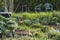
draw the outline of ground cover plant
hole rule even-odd
[[[60,12],[40,12],[40,13],[28,13],[28,12],[24,12],[24,13],[13,13],[11,17],[14,20],[18,23],[18,28],[19,30],[29,30],[31,31],[34,32],[33,38],[32,36],[33,40],[51,40],[52,39],[52,40],[60,40],[59,34],[60,35],[60,31],[55,28],[58,28],[60,26],[60,16],[59,15],[60,15]],[[57,26],[58,26],[58,27]],[[24,37],[23,37],[24,38]],[[27,37],[26,38],[27,38]],[[31,39],[31,38],[30,38]],[[24,39],[23,39],[24,40]]]
[[[14,35],[14,31],[13,31],[16,27],[17,29],[17,23],[13,20],[10,18],[6,18],[0,15],[0,36],[1,40],[7,39],[5,38],[8,37],[12,37]]]

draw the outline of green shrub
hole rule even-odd
[[[37,14],[31,13],[33,14],[27,13],[22,13],[24,14],[19,15],[23,17],[23,19],[33,19],[39,16],[35,15]]]
[[[20,27],[19,25],[17,29],[22,30],[30,30],[30,28],[28,26],[24,25],[20,25]]]
[[[56,31],[58,30],[52,30],[48,32],[48,38],[52,38],[50,39],[54,38],[55,40],[60,38],[60,32],[57,32],[60,30]]]
[[[31,20],[27,19],[26,19],[23,21],[25,25],[30,26],[32,24]]]
[[[48,21],[47,18],[43,18],[40,22],[43,24],[48,24],[49,19]]]
[[[12,14],[13,17],[16,17],[14,16],[18,17],[22,17],[23,20],[28,19],[34,21],[34,23],[39,22],[43,24],[48,24],[53,25],[51,24],[56,24],[57,22],[60,23],[60,16],[59,15],[60,13],[54,13],[54,15],[51,11],[50,13],[48,12],[42,12],[38,14],[32,13],[28,13],[26,12],[24,13]]]
[[[51,24],[55,24],[58,23],[58,17],[52,17],[52,19],[50,21]]]
[[[60,34],[58,34],[56,38],[55,36],[55,40],[60,40]]]
[[[39,23],[35,24],[32,24],[31,27],[34,28],[41,28],[43,26]]]
[[[13,33],[14,32],[13,29],[14,31],[17,27],[18,26],[17,23],[10,18],[6,18],[2,16],[0,16],[0,33],[3,39],[5,36],[8,36],[6,35],[10,36],[8,34],[11,34],[7,32],[9,31],[11,31]],[[13,36],[13,35],[14,34],[10,35]],[[7,31],[7,30],[8,30],[8,31]],[[3,36],[4,36],[4,37],[3,37]]]
[[[40,23],[39,20],[39,18],[36,18],[31,20],[33,25],[34,24]]]
[[[40,32],[36,32],[35,35],[35,37],[37,37],[41,40],[46,40],[47,38],[47,37],[44,33]]]
[[[49,24],[50,21],[53,16],[52,13],[48,14],[50,13],[45,13],[47,14],[44,13],[40,14],[39,20],[40,18],[40,23],[45,24]]]
[[[48,31],[52,30],[52,28],[48,26],[42,26],[41,31],[45,33],[46,32],[50,32]]]

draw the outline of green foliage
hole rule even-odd
[[[43,33],[41,32],[37,32],[36,31],[35,36],[42,40],[46,40],[47,36]]]
[[[7,34],[8,31],[13,32],[14,29],[17,28],[17,23],[14,21],[12,20],[7,18],[4,18],[4,17],[0,16],[0,34],[2,34],[3,35],[6,36],[6,35],[3,34]],[[7,30],[9,30],[7,31]]]
[[[59,38],[60,38],[59,34],[60,35],[60,33],[58,33],[58,31],[57,32],[54,32],[54,31],[50,32],[51,30],[56,30],[53,28],[53,26],[51,26],[51,25],[53,25],[53,24],[56,25],[56,23],[59,23],[60,24],[60,16],[59,15],[60,13],[57,12],[57,13],[54,14],[52,12],[41,12],[37,14],[34,14],[34,13],[18,13],[18,14],[14,14],[11,16],[15,18],[15,17],[19,17],[19,19],[21,19],[22,18],[22,20],[19,20],[16,18],[17,20],[15,20],[20,22],[23,21],[23,24],[21,25],[18,22],[19,26],[18,29],[20,29],[20,30],[30,30],[30,31],[33,31],[36,32],[35,35],[33,36],[33,38],[36,38],[36,40],[39,40],[39,37],[42,40],[52,39],[53,38],[54,40],[60,40]],[[46,35],[48,38],[46,38]],[[20,18],[20,17],[22,17]],[[44,25],[43,24],[44,24]],[[49,26],[50,25],[50,26]]]
[[[24,22],[24,24],[28,26],[31,25],[32,22],[30,21],[32,20],[26,19],[22,22]]]
[[[33,13],[29,13],[25,12],[26,13],[20,13],[12,14],[12,18],[13,17],[18,21],[20,22],[21,21],[23,22],[24,20],[24,24],[28,24],[29,25],[33,24],[38,23],[49,25],[56,25],[56,23],[60,23],[60,15],[59,17],[60,12],[53,13],[51,12],[42,12],[37,14]],[[20,17],[18,19],[15,17]],[[20,20],[19,21],[19,19],[20,19]],[[21,19],[22,19],[23,20],[21,20]]]
[[[17,23],[14,21],[11,20],[7,21],[7,29],[13,30],[13,29],[17,28]]]
[[[29,19],[29,23],[27,22],[25,22],[29,24],[30,23],[31,24],[35,23],[39,23],[39,22],[43,24],[50,24],[48,25],[52,24],[51,25],[55,24],[56,26],[56,23],[60,23],[60,19],[59,12],[53,14],[52,12],[48,13],[50,12],[42,12],[38,14],[32,13],[24,13],[12,14],[12,17],[20,17],[21,20],[21,17],[23,22],[23,20],[26,21],[27,20],[28,21]],[[17,18],[17,20],[18,20],[18,19]]]
[[[42,26],[41,31],[45,33],[45,32],[49,32],[52,28],[48,26]]]
[[[20,25],[20,27],[19,25],[17,29],[22,30],[30,30],[30,28],[28,26],[24,25]]]
[[[56,38],[55,36],[55,40],[60,40],[60,34],[58,34]]]
[[[59,35],[60,37],[60,33],[58,29],[58,31],[56,30],[52,30],[48,32],[48,37],[51,38],[55,38],[55,40],[60,38]]]
[[[39,23],[35,24],[32,24],[31,27],[34,28],[41,28],[43,26]]]

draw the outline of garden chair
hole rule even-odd
[[[35,12],[40,11],[41,11],[41,8],[42,4],[38,4],[40,5],[35,6]]]
[[[52,12],[53,8],[52,4],[48,3],[46,3],[44,4],[45,8],[46,11],[50,11],[51,10]]]

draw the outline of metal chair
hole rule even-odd
[[[42,4],[38,4],[40,5],[35,6],[35,12],[40,11],[41,11],[41,8]]]
[[[49,3],[45,3],[44,5],[45,7],[46,12],[47,11],[51,10],[52,12],[53,8],[53,5]]]

